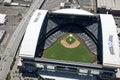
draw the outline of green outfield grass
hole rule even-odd
[[[45,50],[44,49],[44,54],[43,54],[45,58],[51,59],[64,60],[68,61],[81,62],[90,63],[94,61],[94,56],[96,56],[92,54],[88,49],[84,43],[77,35],[73,34],[73,37],[75,38],[72,38],[74,42],[76,38],[80,43],[80,45],[78,47],[74,48],[67,48],[63,46],[60,42],[62,39],[68,39],[65,41],[68,41],[68,43],[73,44],[69,42],[68,37],[69,34],[65,34],[65,35],[58,39],[52,46]]]

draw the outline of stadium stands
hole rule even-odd
[[[69,27],[65,27],[58,31],[54,33],[49,37],[47,38],[45,44],[44,49],[46,49],[52,45],[59,37],[66,33],[70,32],[77,33],[77,35],[81,38],[82,38],[86,45],[87,47],[88,45],[89,50],[96,55],[97,55],[97,47],[93,40],[85,33],[80,30],[76,27],[73,28],[73,26],[67,26]],[[47,29],[46,33],[53,29],[54,28],[58,25],[60,24],[71,23],[71,21],[69,20],[65,20],[67,19],[60,20],[56,18],[51,18],[49,19],[48,20]],[[98,23],[94,23],[90,25],[87,25],[87,29],[91,32],[92,32],[92,33],[98,40]]]
[[[82,38],[92,53],[93,52],[96,56],[97,54],[97,47],[90,37],[88,36],[84,33],[80,34],[77,35],[81,38]]]
[[[58,38],[65,34],[64,32],[59,31],[49,37],[48,39],[47,37],[45,44],[44,49],[46,49],[52,45]]]

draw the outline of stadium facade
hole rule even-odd
[[[43,77],[49,77],[45,74],[41,73],[47,71],[47,73],[51,72],[52,74],[65,73],[71,74],[76,76],[70,77],[73,79],[72,80],[82,78],[79,76],[88,76],[89,74],[89,79],[92,75],[92,78],[97,79],[112,79],[114,80],[116,76],[115,75],[117,69],[120,68],[120,57],[118,40],[117,31],[117,27],[114,20],[113,16],[109,14],[99,14],[95,15],[81,9],[61,9],[56,11],[40,10],[36,10],[32,16],[25,33],[21,46],[20,51],[20,55],[19,53],[20,59],[18,65],[20,69],[24,69],[30,72],[37,70],[41,70],[39,74]],[[77,50],[78,49],[71,49],[72,48],[77,45],[86,47],[89,53],[87,54],[92,54],[93,60],[90,62],[86,62],[89,61],[89,57],[86,53],[86,49],[84,48],[81,49],[81,51],[79,47],[78,50],[69,54],[69,51]],[[58,46],[57,46],[58,47],[53,49],[53,46],[56,46],[61,41],[64,40],[63,44],[69,46],[70,49]],[[73,56],[76,54],[80,55],[78,56]],[[63,38],[65,34],[67,37]],[[66,42],[68,37],[68,44]],[[81,54],[82,54],[86,56],[81,56]],[[84,59],[78,59],[80,58],[78,57],[82,58]],[[88,80],[88,77],[85,79]]]

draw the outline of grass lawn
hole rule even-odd
[[[90,63],[94,61],[94,56],[88,49],[84,43],[80,38],[73,34],[73,35],[75,38],[76,39],[80,42],[80,45],[78,47],[74,48],[67,48],[63,46],[60,42],[61,40],[67,38],[69,34],[65,34],[65,35],[58,39],[52,46],[45,50],[44,49],[44,54],[43,54],[45,58],[51,59],[64,60],[77,62],[81,62]]]

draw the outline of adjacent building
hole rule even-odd
[[[120,0],[96,0],[97,2],[97,12],[104,13],[108,13],[112,14],[116,16],[120,16],[120,7],[119,3],[120,5]]]
[[[14,0],[4,0],[3,3],[3,5],[8,6],[10,6],[12,1]]]
[[[3,24],[5,24],[6,20],[6,16],[7,18],[6,14],[0,14],[0,25]]]

